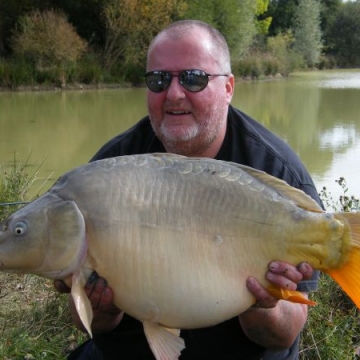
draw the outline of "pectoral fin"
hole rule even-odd
[[[82,323],[89,334],[92,338],[91,324],[93,317],[93,313],[90,301],[88,297],[85,292],[84,287],[86,281],[85,277],[81,271],[73,273],[72,280],[71,295],[72,295],[76,309],[82,322]]]
[[[184,340],[178,336],[180,335],[180,330],[176,329],[169,329],[159,324],[147,321],[143,322],[144,330],[147,340],[152,351],[154,355],[157,360],[176,360],[180,357],[181,352],[185,347]]]
[[[288,290],[281,288],[273,286],[270,286],[267,290],[275,297],[279,299],[285,300],[296,303],[300,303],[308,305],[316,305],[316,302],[310,300],[304,296],[301,292]]]

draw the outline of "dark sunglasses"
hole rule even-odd
[[[153,71],[145,73],[145,81],[147,86],[152,92],[159,93],[166,90],[170,85],[173,77],[177,76],[179,80],[179,83],[182,87],[191,92],[199,92],[205,89],[209,81],[209,76],[229,76],[226,74],[209,74],[202,70],[194,69],[190,70],[184,70],[179,72],[161,71]]]

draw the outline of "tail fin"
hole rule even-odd
[[[342,268],[326,270],[327,273],[334,279],[353,301],[360,310],[360,213],[342,213],[340,214],[335,214],[335,217],[347,222],[349,227],[349,231],[351,238],[351,248],[348,260]]]

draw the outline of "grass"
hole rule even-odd
[[[54,290],[52,282],[32,275],[24,275],[0,273],[0,359],[7,360],[57,359],[65,359],[68,354],[88,337],[79,331],[73,327],[68,307],[66,295],[59,294]],[[301,337],[299,360],[351,360],[360,359],[360,324],[359,311],[333,280],[322,273],[318,291],[311,294],[311,298],[319,304],[310,308],[308,321]],[[28,175],[26,171],[27,166],[15,163],[13,167],[6,171],[0,167],[0,203],[19,201],[27,201],[26,196],[37,174]],[[340,211],[360,211],[359,200],[353,196],[349,196],[346,181],[341,177],[338,182],[343,191],[343,195],[337,200],[332,199],[331,195],[326,189],[322,189],[320,196],[324,204],[329,210]],[[12,206],[0,206],[0,220],[17,208]]]
[[[74,349],[85,336],[75,329],[72,324],[67,304],[66,296],[55,292],[51,281],[41,279],[32,275],[4,274],[0,275],[1,300],[0,321],[0,359],[61,359],[65,358],[67,353]]]

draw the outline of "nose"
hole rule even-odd
[[[185,98],[186,94],[185,93],[186,90],[180,85],[178,75],[173,75],[171,82],[169,86],[166,91],[167,92],[166,95],[168,99],[172,100],[176,100]]]

